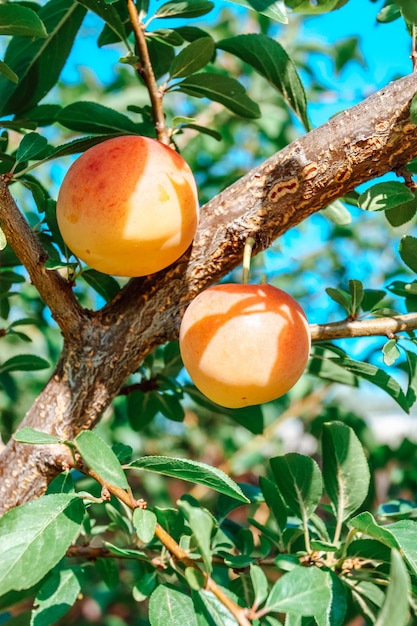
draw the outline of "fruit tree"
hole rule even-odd
[[[0,624],[92,624],[272,626],[412,625],[417,621],[416,441],[411,437],[381,439],[382,428],[370,428],[375,411],[389,410],[399,426],[401,416],[412,415],[417,397],[417,238],[415,234],[417,153],[417,16],[415,0],[125,0],[9,0],[0,6]],[[364,43],[376,24],[385,39],[373,63],[388,53],[408,69],[386,68],[383,83],[360,87],[361,66],[366,65],[355,23],[350,36],[337,38],[331,27],[353,18],[370,20]],[[338,81],[346,74],[353,97],[345,103]],[[289,424],[300,429],[294,440],[285,439]],[[326,105],[335,94],[341,99],[329,114]]]

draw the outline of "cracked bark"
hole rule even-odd
[[[42,253],[21,216],[15,220],[17,209],[4,183],[0,181],[0,224],[17,255],[26,266],[32,281],[49,307],[63,334],[64,346],[54,374],[20,424],[71,439],[82,429],[93,428],[129,375],[136,370],[147,354],[158,345],[177,338],[181,314],[189,302],[202,290],[219,279],[241,263],[244,244],[249,235],[255,239],[254,253],[263,250],[282,234],[334,200],[346,194],[359,184],[398,168],[417,155],[417,128],[409,119],[410,102],[417,89],[417,74],[412,74],[389,85],[352,109],[346,111],[286,147],[211,200],[202,208],[200,223],[193,245],[176,264],[153,276],[131,280],[112,302],[98,312],[82,310],[65,282],[44,268]],[[11,440],[0,455],[0,515],[8,509],[42,494],[50,481],[69,461],[66,446],[28,446]]]

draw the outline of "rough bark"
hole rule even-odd
[[[200,224],[192,248],[173,266],[153,276],[131,280],[115,299],[100,311],[92,312],[81,309],[65,283],[43,267],[44,259],[25,222],[11,219],[17,210],[4,183],[0,183],[0,224],[20,259],[26,266],[32,281],[50,308],[64,335],[64,348],[53,375],[21,424],[70,439],[82,429],[93,428],[128,376],[135,371],[148,353],[158,345],[177,337],[181,315],[186,306],[201,290],[218,280],[241,262],[244,243],[249,235],[255,238],[255,252],[265,249],[279,236],[331,202],[354,189],[357,185],[401,166],[417,155],[417,126],[411,123],[409,115],[410,102],[417,89],[417,74],[413,74],[387,86],[357,106],[343,113],[289,145],[214,198],[202,208]],[[0,456],[0,513],[42,494],[51,478],[69,461],[66,446],[27,446],[11,440]]]

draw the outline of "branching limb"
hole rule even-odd
[[[155,535],[173,557],[176,562],[180,563],[185,567],[192,567],[202,573],[205,579],[205,589],[212,592],[216,597],[230,612],[236,620],[239,626],[250,626],[250,622],[247,618],[245,609],[236,604],[217,584],[207,573],[203,571],[200,567],[173,538],[161,525],[157,524],[155,530]],[[141,501],[135,501],[129,492],[116,486],[105,483],[97,473],[89,469],[87,473],[100,483],[102,487],[115,496],[129,508],[133,510],[140,505]]]
[[[162,105],[162,94],[157,85],[149,54],[145,36],[144,26],[140,19],[136,6],[133,0],[127,0],[127,6],[135,37],[137,48],[141,59],[135,68],[143,80],[148,91],[151,103],[154,122],[158,140],[167,145],[170,145],[170,136],[166,126],[164,113]]]
[[[71,286],[58,272],[46,269],[45,264],[48,256],[42,245],[18,208],[4,179],[0,176],[0,225],[8,242],[28,272],[31,282],[35,286],[46,305],[50,308],[52,315],[66,337],[72,336],[76,333],[83,318],[86,315],[73,294]]]

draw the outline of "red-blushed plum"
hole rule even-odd
[[[309,357],[311,339],[307,319],[301,307],[293,297],[272,285],[234,284],[227,283],[211,287],[200,293],[191,303],[186,310],[181,323],[179,340],[182,358],[186,369],[197,388],[211,400],[224,407],[235,408],[267,402],[281,396],[291,389],[302,375]]]
[[[198,201],[196,184],[191,169],[182,157],[171,148],[152,138],[130,135],[109,139],[87,150],[70,167],[63,180],[57,199],[57,215],[58,225],[65,243],[74,254],[91,267],[107,274],[130,277],[151,274],[165,268],[179,258],[192,243],[198,223]]]

